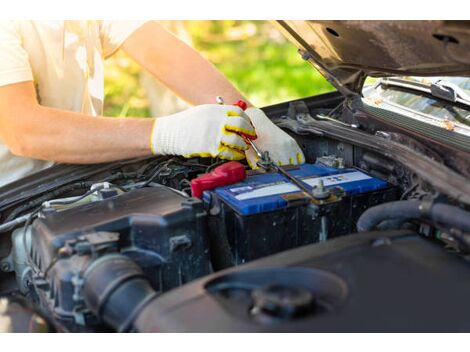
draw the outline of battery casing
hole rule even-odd
[[[220,236],[224,236],[229,244],[232,264],[239,264],[292,248],[317,242],[323,237],[330,238],[355,232],[355,225],[360,215],[369,207],[396,199],[396,189],[386,182],[355,169],[337,169],[318,164],[305,164],[288,172],[301,180],[311,189],[321,180],[334,196],[324,201],[313,202],[294,185],[283,176],[277,173],[256,174],[247,176],[245,181],[232,185],[218,188],[204,193],[203,200],[211,215],[209,220],[212,236],[218,236],[218,241],[211,241],[212,245],[217,247],[221,244]],[[212,253],[225,253],[216,248]]]

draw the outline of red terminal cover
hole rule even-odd
[[[221,165],[217,167],[211,172],[200,176],[196,178],[191,181],[191,189],[193,197],[201,198],[204,191],[231,184],[244,180],[246,176],[245,168],[244,165],[239,162],[235,161],[231,161]]]

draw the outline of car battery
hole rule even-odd
[[[312,190],[322,182],[330,195],[323,200],[313,200],[285,177],[277,172],[269,173],[255,173],[248,175],[244,181],[204,192],[203,200],[211,215],[209,220],[212,237],[211,246],[216,247],[212,255],[230,255],[232,264],[239,264],[292,248],[355,232],[355,225],[360,215],[369,207],[396,199],[396,189],[383,180],[374,177],[354,168],[338,169],[319,164],[306,164],[285,169]],[[224,241],[230,249],[230,253],[222,248]]]

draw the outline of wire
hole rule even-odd
[[[339,104],[330,111],[329,111],[327,115],[329,116],[333,114],[333,112],[334,112],[340,107],[343,105],[343,101],[342,100]]]
[[[91,189],[82,195],[72,199],[64,200],[56,200],[52,203],[50,204],[67,205],[72,204],[77,202],[98,191],[107,188],[105,185],[101,185],[97,187],[92,189]],[[113,188],[116,188],[124,192],[125,192],[125,190],[115,185],[112,185]]]
[[[166,162],[161,164],[158,166],[157,167],[149,179],[148,179],[138,188],[142,188],[148,186],[159,174],[162,170],[162,169],[166,167],[171,163],[171,159]]]
[[[41,270],[34,262],[27,244],[26,236],[27,230],[31,223],[34,217],[37,216],[44,207],[44,205],[40,205],[37,209],[30,213],[29,217],[27,219],[23,228],[23,232],[22,237],[23,244],[26,254],[28,264],[35,273],[40,273]],[[89,195],[98,191],[106,187],[103,184],[97,187],[86,192],[82,195],[77,198],[65,201],[61,204],[72,204],[78,201],[83,199]],[[48,272],[51,267],[57,262],[56,255],[48,266],[45,272]],[[29,240],[32,241],[32,238]]]
[[[46,277],[50,270],[61,258],[57,255],[55,255],[47,267],[44,271],[43,276]]]
[[[12,220],[4,223],[0,225],[0,233],[6,232],[14,228],[14,227],[23,223],[26,221],[30,214],[31,213],[28,213]]]
[[[400,200],[403,200],[417,188],[419,184],[417,183],[415,183],[406,190],[405,191],[400,198]]]
[[[168,160],[167,161],[160,164],[154,169],[152,175],[138,188],[142,188],[147,186],[155,180],[164,169],[169,167],[169,165],[174,164],[190,167],[197,167],[206,169],[207,165],[203,164],[187,162],[181,161],[180,159],[176,158],[172,158]]]
[[[210,165],[206,168],[206,173],[210,172],[211,171],[218,166],[219,166],[225,163],[227,161],[216,159],[217,161],[214,163]]]
[[[66,192],[81,189],[88,188],[98,182],[87,181],[85,182],[80,182],[72,184],[67,185],[56,189],[48,193],[44,194],[40,197],[17,208],[9,214],[9,215],[5,220],[5,222],[11,221],[18,217],[19,214],[23,212],[31,209],[37,206],[50,199],[58,196]]]
[[[160,164],[161,160],[169,158],[166,156],[156,158],[136,172],[119,172],[111,175],[101,180],[91,181],[83,181],[77,182],[70,184],[65,185],[55,189],[51,192],[45,193],[41,196],[17,208],[11,212],[5,220],[4,223],[10,222],[18,217],[18,215],[39,205],[48,200],[59,196],[67,192],[91,187],[94,184],[102,182],[109,182],[114,181],[121,178],[126,179],[131,179],[135,177],[141,177],[148,167],[154,163]]]

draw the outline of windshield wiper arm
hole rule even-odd
[[[470,102],[470,98],[465,92],[465,91],[458,86],[456,84],[441,80],[432,83],[430,87],[431,93],[434,96],[446,100],[453,102],[459,102],[459,98],[465,101]]]
[[[377,83],[392,86],[404,88],[429,94],[439,99],[470,106],[470,97],[463,89],[452,83],[442,80],[431,83],[426,83],[394,77],[382,79]]]

